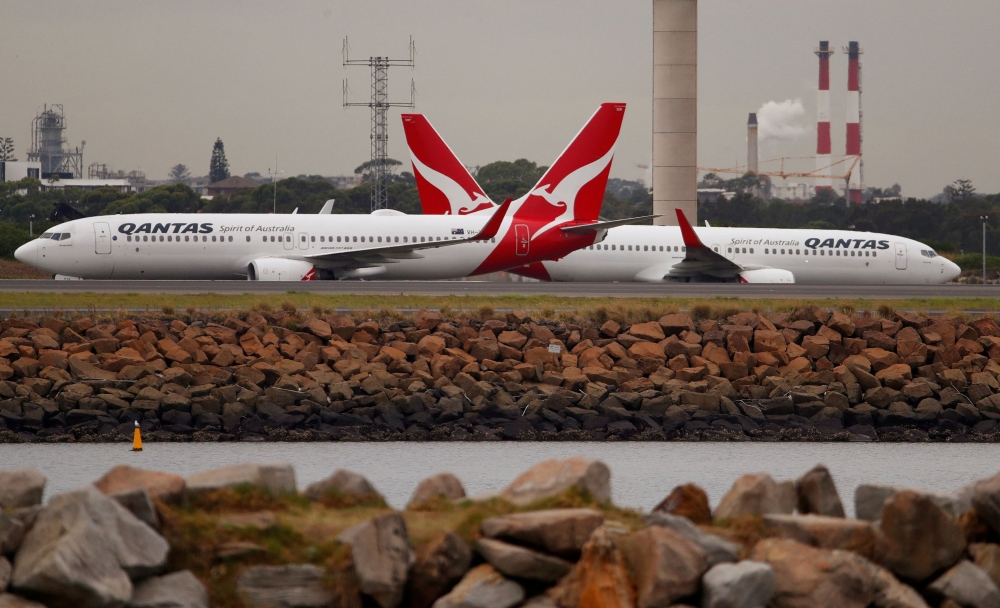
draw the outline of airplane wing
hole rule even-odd
[[[496,236],[512,200],[508,198],[498,207],[481,231],[474,236],[465,238],[372,247],[367,248],[299,256],[283,256],[317,263],[324,268],[357,268],[382,265],[408,259],[419,259],[423,257],[418,251],[425,249],[433,249],[466,243],[488,241]]]
[[[734,278],[743,271],[744,267],[734,262],[703,244],[681,210],[676,208],[677,216],[685,247],[685,259],[673,265],[667,276],[673,278],[686,278],[705,275],[721,279]]]
[[[628,218],[617,220],[574,225],[570,226],[562,227],[561,231],[567,233],[578,233],[590,231],[605,230],[618,226],[638,223],[650,219],[661,217],[657,214],[651,215]]]

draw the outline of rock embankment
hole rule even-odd
[[[149,440],[573,440],[652,440],[995,441],[1000,427],[1000,327],[992,320],[899,313],[886,318],[855,316],[813,307],[792,312],[761,315],[744,311],[720,320],[695,320],[682,312],[644,323],[534,320],[519,312],[484,320],[421,311],[410,321],[359,320],[348,316],[253,312],[191,321],[155,317],[100,324],[92,318],[13,318],[0,322],[0,441],[128,441],[137,420]]]
[[[86,606],[94,608],[323,607],[438,608],[639,608],[700,606],[704,608],[930,608],[995,608],[1000,605],[1000,473],[949,494],[889,486],[861,486],[855,494],[856,510],[874,519],[847,519],[831,474],[820,465],[794,481],[776,481],[764,472],[740,477],[712,511],[704,491],[692,484],[679,486],[649,515],[619,508],[594,496],[610,496],[610,473],[603,463],[576,458],[539,463],[494,496],[467,499],[459,480],[445,473],[420,483],[406,511],[390,511],[371,483],[357,473],[339,470],[300,496],[290,465],[242,465],[181,477],[118,466],[92,486],[40,501],[45,477],[33,470],[0,475],[0,492],[16,501],[0,510],[0,606],[31,608]],[[154,522],[146,521],[141,503],[154,503]],[[521,507],[505,498],[518,495]]]

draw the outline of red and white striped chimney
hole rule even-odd
[[[819,58],[819,86],[817,102],[818,115],[817,120],[817,136],[816,173],[823,175],[830,175],[831,157],[832,151],[830,113],[830,78],[829,59],[833,52],[830,48],[828,41],[821,41],[815,53]],[[832,178],[816,178],[814,187],[817,192],[825,188],[832,188]]]
[[[861,50],[857,41],[851,41],[846,51],[849,57],[848,81],[847,117],[846,124],[846,153],[848,157],[862,155],[860,95],[860,58]],[[861,166],[859,161],[854,167],[850,177],[848,202],[852,204],[862,203]]]

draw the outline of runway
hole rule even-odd
[[[317,281],[294,282],[204,281],[79,281],[1,280],[0,292],[89,293],[240,294],[244,293],[279,294],[298,292],[329,294],[451,296],[547,295],[564,297],[687,298],[741,297],[750,298],[841,299],[1000,298],[1000,285],[875,286],[811,285],[765,285],[686,283],[655,284],[641,283],[516,283],[473,281]]]

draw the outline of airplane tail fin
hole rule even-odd
[[[574,220],[591,221],[597,220],[603,200],[614,153],[624,116],[626,103],[603,103],[528,194],[527,199],[518,211],[518,215],[540,217],[552,216],[555,220],[566,221]]]
[[[485,193],[466,168],[425,117],[420,114],[402,114],[402,120],[423,213],[430,215],[464,215],[487,209],[493,209],[496,205]]]

